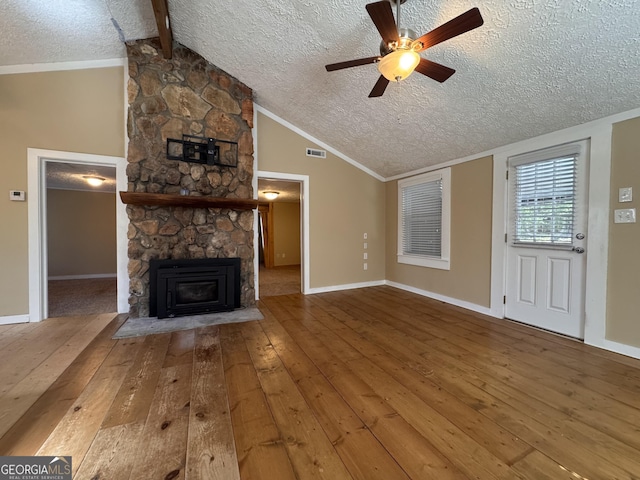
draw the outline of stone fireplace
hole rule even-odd
[[[154,39],[127,43],[129,66],[128,97],[129,106],[127,126],[129,139],[127,159],[128,193],[159,194],[173,199],[186,192],[188,196],[246,200],[252,199],[253,155],[253,105],[251,89],[183,46],[175,44],[171,60],[163,58],[159,42]],[[183,203],[159,205],[128,204],[128,270],[130,281],[130,317],[144,317],[150,315],[150,261],[231,258],[240,258],[240,306],[255,305],[253,259],[253,210],[228,207],[193,206]],[[180,139],[183,134],[238,142],[238,167],[190,163],[166,158],[167,138]]]

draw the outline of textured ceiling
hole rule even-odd
[[[300,202],[301,192],[300,194],[301,186],[300,182],[295,182],[258,178],[258,198],[262,201],[270,201],[264,195],[264,191],[274,191],[279,193],[278,197],[272,201],[283,202]]]
[[[391,84],[382,98],[366,98],[379,75],[374,64],[328,73],[323,65],[378,54],[380,38],[365,10],[366,0],[274,0],[221,2],[212,0],[168,0],[174,38],[254,89],[256,103],[386,178],[392,176],[466,156],[640,106],[640,9],[636,0],[407,0],[402,8],[401,26],[412,28],[419,36],[476,5],[485,19],[484,26],[425,51],[421,56],[456,69],[457,73],[442,85],[416,73],[400,84]],[[157,36],[150,0],[51,0],[3,0],[0,22],[0,65],[113,58],[124,55],[120,37],[110,18],[112,14],[125,40]]]
[[[54,162],[46,162],[46,187],[53,189],[75,190],[101,192],[115,193],[116,189],[116,171],[115,167],[104,166],[100,165],[90,165],[74,163]],[[85,176],[97,176],[105,179],[101,186],[97,187],[90,186],[86,181]]]

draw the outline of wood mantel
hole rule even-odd
[[[146,193],[121,191],[120,196],[123,203],[131,205],[192,207],[193,208],[218,208],[240,210],[249,210],[258,208],[258,205],[265,203],[255,199],[242,199],[219,197],[198,196]]]

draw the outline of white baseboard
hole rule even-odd
[[[93,274],[73,275],[53,276],[49,276],[47,280],[63,280],[86,279],[109,278],[116,278],[118,274],[114,273],[107,273],[103,274]]]
[[[304,293],[307,294],[325,293],[337,291],[354,289],[385,285],[384,279],[379,281],[366,282],[349,284],[338,285],[323,287],[310,288]]]
[[[494,316],[489,307],[485,307],[462,300],[446,296],[414,287],[386,280],[384,284],[426,297],[441,301],[489,316]],[[501,318],[500,316],[495,318]]]
[[[605,339],[604,339],[599,343],[587,343],[585,340],[585,344],[586,344],[607,350],[616,353],[630,357],[640,359],[640,348]]]
[[[0,316],[0,325],[4,325],[20,323],[27,323],[30,321],[29,316],[28,314],[24,314],[22,315],[21,315]]]

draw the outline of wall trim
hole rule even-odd
[[[310,293],[310,217],[309,175],[305,175],[266,171],[255,170],[254,178],[256,183],[254,190],[254,194],[257,198],[257,181],[261,178],[266,179],[283,180],[297,182],[301,182],[301,196],[300,200],[301,218],[301,246],[302,252],[301,261],[301,281],[302,293],[306,294]],[[259,275],[259,266],[257,261],[259,244],[258,239],[258,234],[257,219],[254,219],[254,247],[255,251],[254,258],[254,265],[257,265],[255,275],[257,280]],[[259,299],[259,281],[255,280],[256,295]]]
[[[384,280],[384,284],[390,286],[413,293],[426,297],[440,301],[476,312],[482,314],[490,316],[495,316],[489,308],[469,302],[451,297],[428,291],[407,285],[388,280]],[[504,317],[496,317],[500,319]]]
[[[111,278],[117,278],[117,273],[105,273],[103,274],[88,274],[72,275],[50,276],[49,275],[48,280],[65,280],[88,279]]]
[[[337,285],[331,286],[310,288],[305,294],[313,294],[333,292],[338,291],[355,289],[385,285],[385,280],[377,280],[379,281],[374,281],[357,283]]]
[[[261,113],[294,132],[333,154],[348,163],[380,181],[382,182],[386,181],[383,177],[372,170],[340,152],[327,144],[316,138],[287,121],[257,104],[253,104],[256,110]]]
[[[0,75],[33,73],[59,71],[103,68],[120,67],[125,66],[127,62],[126,58],[116,58],[112,59],[94,60],[46,63],[0,66]]]
[[[609,340],[604,339],[603,341],[597,344],[590,344],[593,346],[617,353],[623,355],[637,359],[640,359],[640,348],[632,346]]]
[[[21,323],[28,323],[29,321],[29,315],[27,314],[21,314],[23,315],[18,315],[0,316],[0,325],[5,325]]]
[[[116,189],[127,190],[126,165],[126,158],[105,155],[27,148],[28,220],[28,227],[29,321],[38,322],[48,317],[48,295],[46,284],[48,273],[47,266],[46,199],[46,189],[45,166],[47,161],[54,161],[71,163],[108,165],[116,167]],[[128,222],[125,206],[116,195],[116,221],[118,284],[118,313],[128,312],[128,296],[129,284],[127,268],[127,240],[126,233]]]

